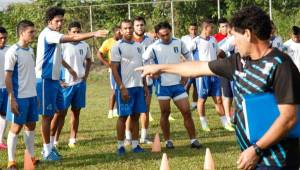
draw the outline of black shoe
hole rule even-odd
[[[202,146],[198,140],[196,140],[191,144],[191,148],[200,149]]]
[[[166,146],[167,149],[174,149],[174,146],[172,141],[167,141]]]

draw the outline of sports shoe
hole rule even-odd
[[[154,121],[154,120],[150,112],[149,113],[149,120],[150,122]]]
[[[117,155],[122,156],[125,154],[125,148],[123,146],[117,149]]]
[[[202,146],[198,140],[196,140],[191,144],[191,148],[200,149]]]
[[[70,149],[72,149],[76,148],[76,147],[75,143],[69,143],[68,145]]]
[[[62,156],[58,151],[57,148],[53,147],[52,150],[52,151],[56,152],[54,153],[60,157],[61,160]]]
[[[224,126],[224,130],[225,128],[226,130],[232,132],[236,130],[228,123],[228,124]]]
[[[17,166],[15,161],[9,161],[7,166],[7,170],[17,170]]]
[[[172,141],[167,141],[166,144],[166,148],[169,149],[174,149],[174,146]]]
[[[168,121],[175,121],[177,119],[173,118],[170,114],[168,119],[170,120]]]
[[[106,118],[111,119],[113,118],[113,113],[110,111],[109,110],[108,117]]]
[[[54,151],[53,149],[47,157],[44,157],[44,160],[47,161],[56,161],[61,160],[61,157],[54,152]]]
[[[144,139],[140,138],[140,144],[152,144],[153,142],[146,138],[147,139]]]
[[[7,149],[7,145],[3,143],[0,143],[0,150],[4,150]]]
[[[134,148],[133,147],[132,152],[137,153],[145,152],[145,150],[144,149],[139,146],[141,145],[136,145],[138,146]]]

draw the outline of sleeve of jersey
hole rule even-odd
[[[146,66],[147,65],[152,63],[151,60],[153,57],[153,50],[152,46],[149,46],[145,51],[142,56],[143,60],[143,62]]]
[[[4,67],[5,71],[13,71],[14,69],[14,68],[16,61],[16,54],[10,50],[6,52],[5,57],[5,63]]]
[[[211,71],[215,74],[219,76],[225,77],[226,78],[230,80],[233,80],[233,76],[235,69],[235,62],[236,58],[235,55],[231,56],[232,57],[216,60],[210,61],[208,64]]]
[[[114,62],[120,62],[121,60],[121,51],[118,45],[119,44],[115,44],[111,49],[111,61]]]
[[[50,44],[56,44],[60,43],[60,41],[63,36],[64,35],[56,31],[49,31],[46,35],[46,41]]]
[[[182,49],[181,47],[182,52],[181,50],[182,55],[187,59],[185,60],[191,61],[192,59],[192,55],[189,49],[188,49],[183,41],[181,41],[181,45]]]
[[[300,74],[297,68],[290,58],[286,57],[288,58],[281,64],[277,67],[273,81],[273,87],[274,93],[278,103],[281,104],[300,104]]]

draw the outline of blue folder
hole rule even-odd
[[[252,144],[258,141],[267,131],[279,115],[280,114],[278,106],[275,97],[272,93],[260,93],[258,94],[253,94],[245,95],[244,98],[242,105],[243,105],[243,110],[245,121],[245,126],[246,134],[249,140]],[[296,138],[300,137],[300,107],[298,107],[298,120],[296,124],[293,128],[288,134],[288,137],[292,138]]]

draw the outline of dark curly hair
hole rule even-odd
[[[49,8],[46,12],[45,16],[45,20],[46,24],[54,18],[54,17],[59,15],[64,16],[65,12],[65,10],[61,8],[57,7],[53,7]]]
[[[236,13],[234,15],[232,19],[231,18],[231,23],[234,28],[235,31],[244,34],[246,29],[250,30],[250,32],[254,34],[258,39],[263,40],[269,40],[272,29],[271,21],[268,15],[260,8],[256,6],[250,6],[242,9]]]
[[[172,30],[172,26],[166,21],[165,22],[161,22],[154,27],[155,31],[155,33],[156,33],[160,32],[158,31],[162,29],[167,29]]]

